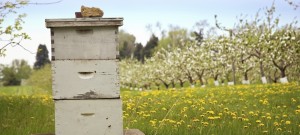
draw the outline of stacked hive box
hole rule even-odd
[[[118,27],[122,25],[123,18],[76,18],[72,19],[46,19],[46,27],[51,29],[52,72],[53,78],[53,95],[55,102],[55,129],[56,135],[123,135],[122,110],[122,106],[120,94],[117,59],[118,52],[117,48],[118,44],[117,38],[118,31]]]

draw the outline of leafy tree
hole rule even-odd
[[[31,73],[31,68],[25,60],[15,60],[11,63],[13,64],[9,67],[9,66],[4,67],[2,71],[3,79],[2,77],[3,85],[5,86],[16,85],[20,85],[22,79],[28,79]]]
[[[143,57],[144,56],[143,53],[143,45],[141,43],[137,43],[135,46],[134,54],[134,58],[135,58],[139,61],[143,61],[144,60]]]
[[[120,59],[129,58],[131,58],[132,54],[133,54],[135,45],[135,41],[136,39],[134,35],[128,33],[123,30],[122,29],[119,33],[119,47],[120,55]]]
[[[299,46],[299,41],[300,40],[296,41],[297,34],[295,30],[297,28],[293,28],[292,24],[290,24],[274,33],[273,38],[275,39],[271,41],[270,51],[273,53],[270,56],[272,62],[276,68],[280,71],[281,77],[281,78],[285,78],[287,76],[286,72],[288,68],[295,65],[298,59],[298,57],[300,57],[299,53],[299,49],[300,45]]]
[[[5,56],[6,47],[12,45],[10,46],[14,46],[18,45],[21,46],[21,44],[20,44],[22,40],[30,39],[30,37],[24,32],[22,32],[22,23],[24,23],[23,18],[27,15],[25,14],[17,14],[16,10],[26,5],[29,2],[26,0],[17,0],[13,1],[5,0],[0,2],[0,49],[0,57],[3,56]],[[8,23],[7,18],[10,18],[10,20],[14,19],[15,20],[13,24],[9,24],[9,21]]]
[[[34,64],[34,69],[39,69],[43,67],[45,65],[50,63],[49,57],[48,54],[49,53],[47,49],[46,45],[44,45],[40,44],[38,47],[36,57],[36,62]]]
[[[159,40],[158,37],[156,37],[153,33],[149,40],[146,44],[146,45],[143,50],[144,57],[148,58],[152,57],[152,56],[154,52],[155,47],[159,46],[158,45]]]
[[[185,47],[183,43],[184,43],[190,40],[190,38],[187,29],[182,28],[178,27],[170,26],[170,29],[167,35],[168,36],[164,36],[159,40],[158,47],[155,48],[157,48],[156,51],[157,52],[162,48],[166,49],[166,50],[170,51],[174,49],[181,48],[181,49]],[[198,32],[197,34],[199,34]]]

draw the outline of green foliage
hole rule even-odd
[[[28,80],[28,85],[32,86],[36,89],[42,92],[48,92],[46,93],[51,94],[52,92],[52,77],[51,66],[49,63],[42,68],[38,70],[35,70],[32,74]]]
[[[183,43],[188,41],[190,38],[187,29],[182,28],[178,27],[171,27],[169,31],[167,36],[163,37],[162,38],[159,42],[158,45],[157,49],[156,47],[156,52],[162,49],[164,49],[170,51],[173,49],[181,48],[185,48],[184,47]]]
[[[34,69],[39,69],[41,68],[45,65],[50,63],[50,62],[48,54],[49,53],[47,48],[46,45],[42,45],[41,43],[38,47],[36,57],[36,62],[34,64]]]
[[[129,58],[131,58],[132,55],[134,50],[135,44],[135,36],[128,33],[122,30],[120,31],[118,37],[119,35],[119,45],[120,59]]]
[[[25,60],[15,60],[11,63],[13,64],[9,67],[9,66],[4,67],[2,71],[1,71],[3,76],[2,81],[4,86],[19,85],[20,85],[22,79],[28,79],[31,73],[31,68]]]
[[[20,45],[21,41],[24,40],[30,39],[30,37],[24,32],[22,32],[22,24],[24,23],[23,18],[26,17],[26,14],[21,14],[15,15],[17,14],[16,10],[26,5],[29,2],[26,0],[20,0],[10,1],[4,0],[6,1],[0,2],[0,38],[1,36],[0,45],[0,57],[5,56],[6,47],[10,45],[14,46],[16,45]],[[15,22],[11,24],[9,23],[11,22],[7,21],[7,17],[8,18],[11,20],[15,19]]]
[[[134,58],[135,58],[139,61],[143,61],[144,59],[143,55],[144,57],[143,50],[143,45],[141,43],[137,43],[135,46],[134,54]]]
[[[146,44],[146,45],[143,50],[143,56],[147,58],[149,58],[153,56],[154,50],[158,45],[158,37],[156,37],[153,33],[149,40]]]

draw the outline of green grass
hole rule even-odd
[[[26,87],[22,86],[23,87],[1,87],[0,90],[0,135],[29,135],[33,133],[46,133],[54,131],[54,105],[52,100],[49,95],[45,95],[27,86]]]
[[[31,86],[13,86],[1,87],[0,85],[0,94],[15,95],[31,95],[42,94],[46,94],[46,92],[39,90],[38,90],[35,88]]]
[[[248,86],[242,85],[230,87],[200,88],[180,90],[141,92],[124,91],[122,94],[123,99],[124,123],[126,128],[137,128],[143,131],[148,135],[187,135],[210,134],[238,135],[267,134],[273,135],[290,134],[300,134],[300,88],[297,84],[280,85],[277,84],[273,85],[252,85]]]
[[[243,85],[228,87],[194,88],[186,88],[183,90],[163,90],[145,91],[141,92],[137,91],[122,91],[124,128],[136,128],[141,130],[147,135],[196,135],[200,134],[231,135],[256,135],[265,134],[274,135],[291,134],[295,135],[300,133],[300,86],[292,83],[287,85],[281,85],[277,84],[269,85]],[[54,132],[54,107],[52,99],[49,95],[37,94],[32,95],[34,90],[30,87],[12,87],[8,88],[0,88],[0,135],[28,135],[32,133],[43,133]]]

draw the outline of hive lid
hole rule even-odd
[[[122,17],[112,18],[93,17],[92,17],[90,18],[71,18],[53,19],[45,19],[46,25],[47,28],[58,27],[74,27],[91,26],[122,26],[123,24],[123,19]]]

